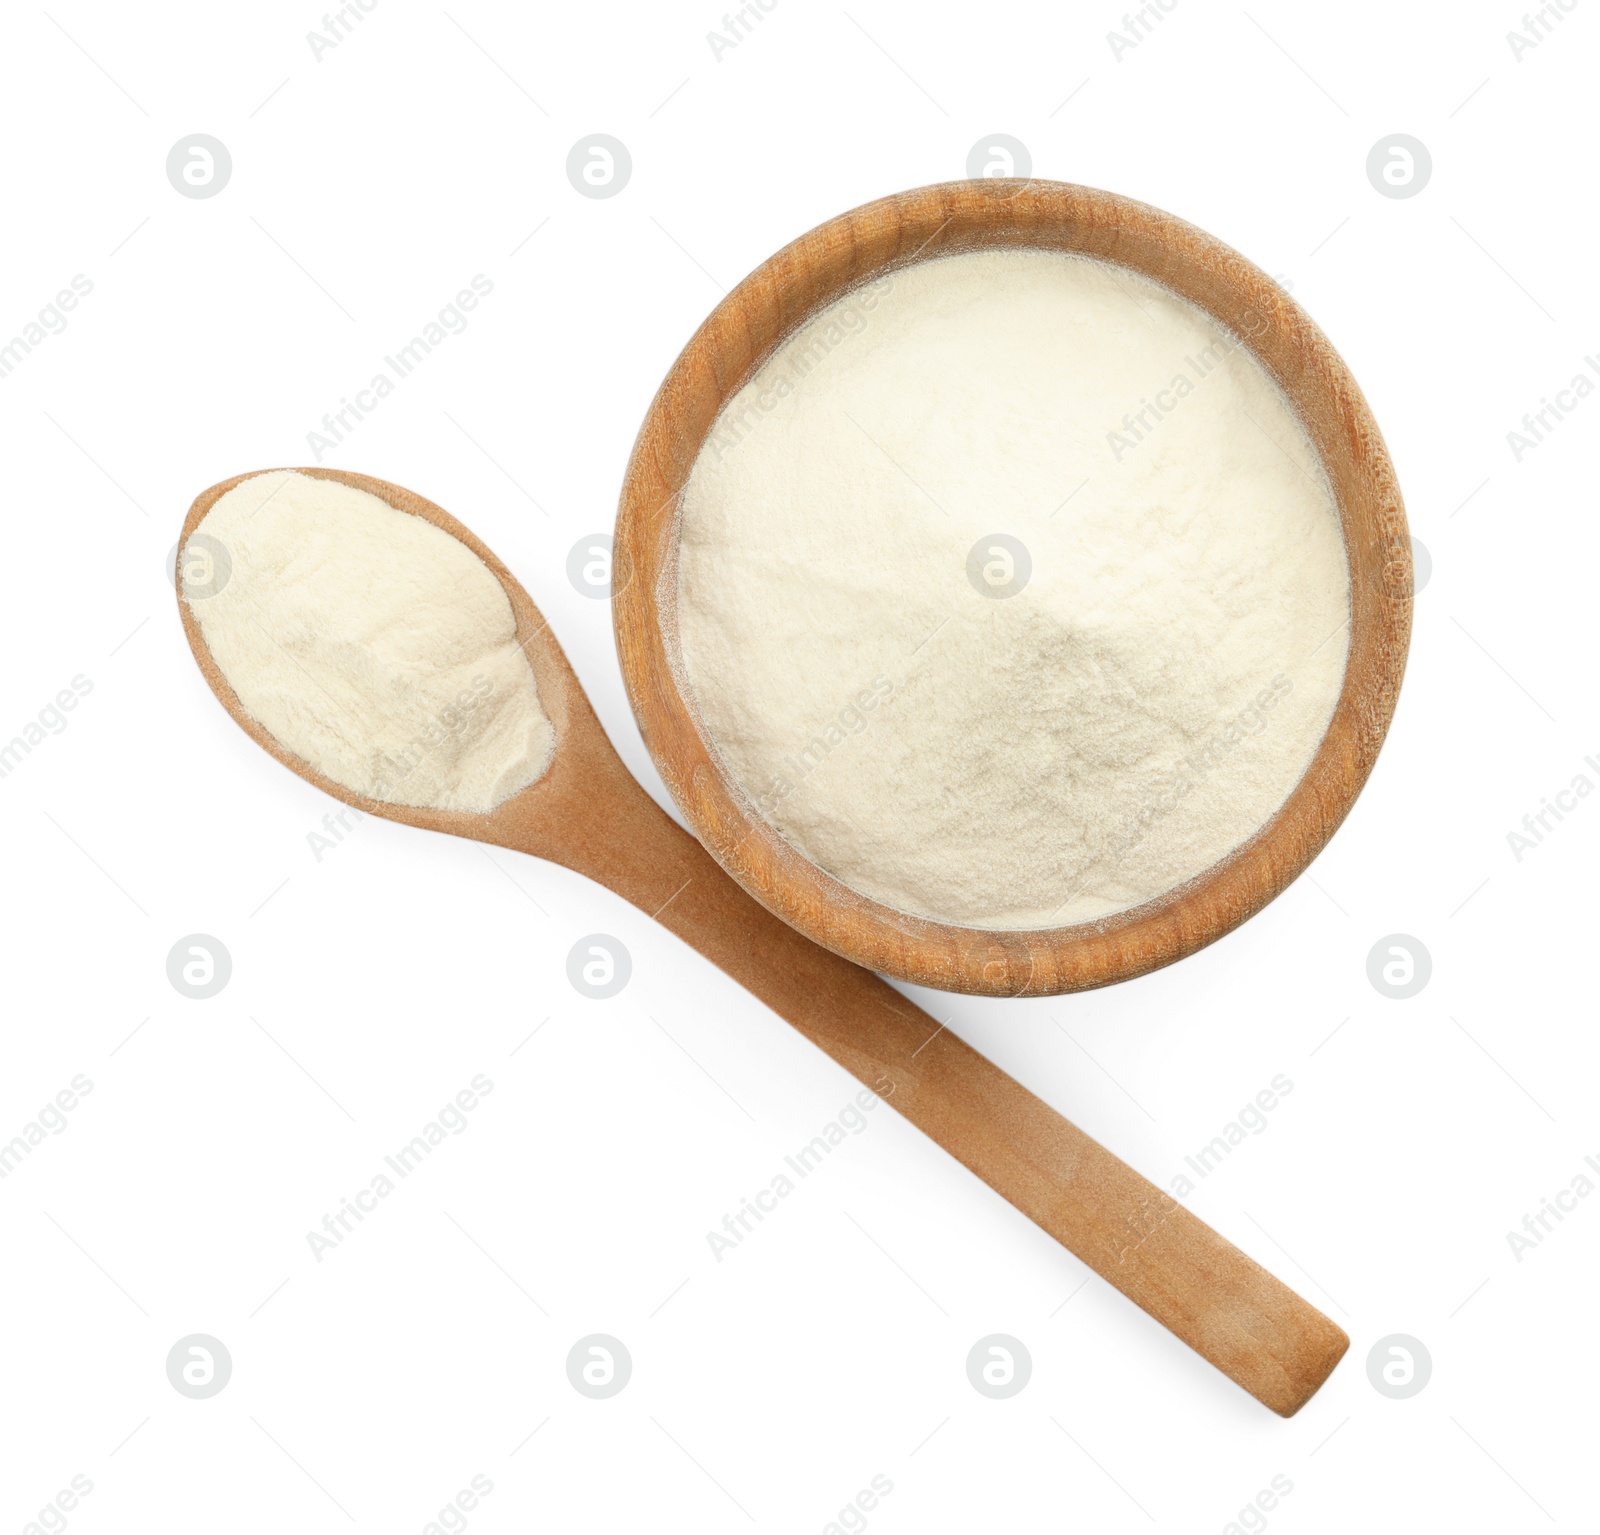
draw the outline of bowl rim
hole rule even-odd
[[[989,996],[1047,995],[1115,984],[1181,959],[1224,936],[1279,895],[1317,856],[1347,815],[1373,767],[1393,714],[1407,659],[1413,592],[1410,542],[1397,479],[1380,431],[1352,374],[1321,330],[1273,279],[1226,244],[1174,215],[1114,193],[1057,181],[995,179],[935,184],[876,200],[828,220],[779,250],[727,294],[693,335],[669,371],[643,419],[624,478],[615,533],[613,617],[620,662],[634,715],[666,787],[703,845],[750,895],[811,938],[869,969],[915,984]],[[1242,341],[1284,391],[1317,449],[1337,501],[1351,586],[1349,651],[1341,694],[1313,760],[1273,817],[1218,863],[1151,901],[1094,921],[1033,930],[970,928],[900,912],[844,885],[785,840],[723,766],[687,689],[672,622],[682,490],[723,406],[794,331],[851,289],[916,262],[965,251],[998,248],[1055,249],[1127,265],[1181,294]]]

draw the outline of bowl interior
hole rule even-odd
[[[662,777],[702,843],[753,896],[811,938],[867,967],[917,984],[992,995],[1049,994],[1110,984],[1182,958],[1225,934],[1280,893],[1315,857],[1346,815],[1371,770],[1395,706],[1409,639],[1412,593],[1410,547],[1398,485],[1382,437],[1350,372],[1314,323],[1270,278],[1226,245],[1170,214],[1103,191],[1047,181],[970,181],[922,188],[864,206],[825,223],[770,258],[727,296],[684,348],[649,409],[628,467],[619,509],[613,607],[619,652],[634,712]],[[1134,269],[1176,291],[1240,338],[1282,388],[1320,456],[1337,501],[1350,577],[1350,647],[1343,688],[1317,754],[1276,815],[1217,865],[1155,899],[1098,921],[1030,931],[977,929],[932,921],[887,907],[842,884],[785,841],[723,767],[693,704],[677,649],[675,613],[679,496],[720,410],[787,337],[852,288],[913,262],[996,246],[1051,249],[1095,257]]]

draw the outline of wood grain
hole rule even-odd
[[[1281,893],[1317,855],[1345,817],[1370,773],[1394,710],[1409,643],[1412,595],[1410,544],[1398,486],[1382,437],[1352,376],[1323,333],[1278,285],[1234,250],[1170,214],[1110,193],[1061,183],[984,180],[927,187],[875,202],[821,225],[773,256],[736,287],[701,326],[672,367],[646,415],[624,480],[615,541],[632,578],[613,597],[616,635],[628,692],[645,740],[669,790],[702,843],[752,896],[812,939],[870,969],[929,987],[994,995],[1043,995],[1103,986],[1167,965],[1222,937]],[[1278,814],[1225,860],[1159,898],[1100,921],[1031,931],[992,931],[930,921],[892,909],[846,887],[789,845],[725,771],[685,687],[672,624],[680,493],[719,411],[787,336],[853,287],[909,264],[956,252],[995,247],[1033,247],[1081,253],[1125,265],[1168,285],[1238,335],[1284,389],[1323,461],[1338,503],[1351,579],[1350,653],[1344,687],[1320,750]]]
[[[180,617],[200,670],[228,713],[269,755],[334,797],[370,814],[543,857],[595,879],[651,916],[727,972],[1116,1288],[1275,1412],[1290,1416],[1318,1389],[1349,1345],[1340,1327],[879,978],[802,936],[748,896],[636,782],[611,746],[567,660],[532,600],[493,553],[450,514],[418,495],[369,476],[306,468],[303,473],[356,486],[453,534],[481,557],[504,586],[558,744],[546,776],[486,814],[429,810],[376,801],[337,784],[285,749],[246,712],[211,655],[183,592],[183,560],[178,571]],[[179,540],[185,541],[218,498],[248,476],[238,476],[201,493],[188,514]]]

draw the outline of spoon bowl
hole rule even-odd
[[[432,502],[380,479],[326,468],[297,472],[366,490],[401,512],[424,518],[472,549],[504,587],[555,738],[555,753],[543,776],[486,813],[434,810],[373,799],[321,775],[251,717],[215,660],[190,605],[206,596],[186,593],[183,558],[178,561],[179,614],[199,668],[228,714],[270,755],[326,793],[369,814],[542,857],[590,877],[653,917],[715,963],[1139,1306],[1275,1412],[1290,1416],[1317,1390],[1349,1345],[1342,1330],[1248,1257],[876,976],[812,942],[754,900],[643,790],[618,757],[545,620],[510,572],[469,530]],[[181,549],[217,500],[250,476],[236,476],[200,494],[183,523]]]
[[[541,777],[487,812],[454,811],[375,800],[329,778],[288,749],[248,713],[210,652],[189,600],[183,600],[180,559],[179,607],[185,633],[203,677],[236,723],[269,754],[326,793],[365,812],[407,824],[522,851],[574,868],[594,834],[593,802],[597,787],[643,794],[611,746],[578,679],[531,598],[502,563],[468,528],[430,501],[394,484],[361,474],[318,468],[301,468],[294,473],[346,484],[371,493],[402,512],[424,518],[471,549],[501,584],[511,604],[519,644],[533,672],[541,704],[555,732],[558,750]],[[219,499],[242,482],[273,471],[254,471],[219,483],[197,497],[182,527],[180,548]]]

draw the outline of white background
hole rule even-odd
[[[894,1488],[866,1517],[874,1531],[1223,1529],[1278,1474],[1294,1487],[1256,1528],[1526,1530],[1591,1521],[1599,1197],[1586,1200],[1519,1262],[1505,1236],[1596,1156],[1592,878],[1600,805],[1591,798],[1518,862],[1506,835],[1596,756],[1593,399],[1517,463],[1505,435],[1600,350],[1593,286],[1594,12],[1584,3],[1517,61],[1517,5],[1177,6],[1118,60],[1119,5],[945,8],[862,0],[849,11],[785,0],[717,59],[710,4],[427,8],[383,1],[317,61],[314,6],[54,4],[4,22],[2,343],[81,272],[94,292],[0,383],[5,493],[0,739],[18,731],[79,673],[94,689],[0,784],[5,952],[0,1139],[16,1134],[79,1072],[94,1088],[0,1185],[0,1530],[21,1530],[77,1474],[94,1490],[54,1524],[89,1531],[421,1530],[477,1474],[495,1489],[465,1519],[471,1529],[821,1530],[877,1474]],[[1382,424],[1431,567],[1398,716],[1369,788],[1313,871],[1238,933],[1177,967],[1103,993],[1026,1003],[919,995],[919,1001],[1162,1186],[1277,1073],[1294,1089],[1189,1203],[1350,1331],[1351,1354],[1297,1419],[1280,1421],[1183,1347],[886,1108],[719,1265],[705,1237],[854,1093],[850,1078],[681,944],[596,886],[527,859],[370,819],[318,862],[306,841],[332,805],[260,752],[221,712],[187,654],[164,565],[192,497],[232,473],[313,461],[306,434],[478,272],[495,285],[472,319],[322,462],[404,483],[454,511],[506,560],[548,616],[630,766],[663,798],[623,697],[606,607],[568,584],[567,550],[609,524],[631,440],[665,368],[725,287],[807,227],[882,193],[964,175],[970,148],[999,131],[1029,146],[1035,174],[1113,189],[1182,214],[1287,281],[1349,361]],[[478,1072],[494,1085],[458,1134],[319,1264],[305,1237]],[[634,978],[614,1001],[585,1001],[566,981],[567,950],[593,931],[626,943]],[[625,1341],[635,1372],[620,1396],[592,1402],[567,1384],[567,1350],[596,1331]],[[175,140],[202,131],[228,145],[233,178],[212,200],[179,197],[163,170]],[[994,1331],[1021,1338],[1034,1359],[1027,1389],[991,1402],[966,1382],[967,1350]],[[197,1331],[227,1344],[234,1374],[219,1396],[190,1401],[167,1384],[167,1350]],[[632,181],[609,201],[580,197],[564,174],[569,148],[598,131],[630,147]],[[1429,146],[1433,179],[1414,199],[1380,197],[1364,173],[1369,149],[1399,131]],[[233,979],[209,1002],[179,996],[164,970],[173,943],[198,931],[228,947]],[[1394,1332],[1422,1340],[1434,1361],[1427,1389],[1397,1402],[1368,1383],[1368,1349]],[[1431,951],[1429,986],[1399,1003],[1368,984],[1368,950],[1397,932]]]

